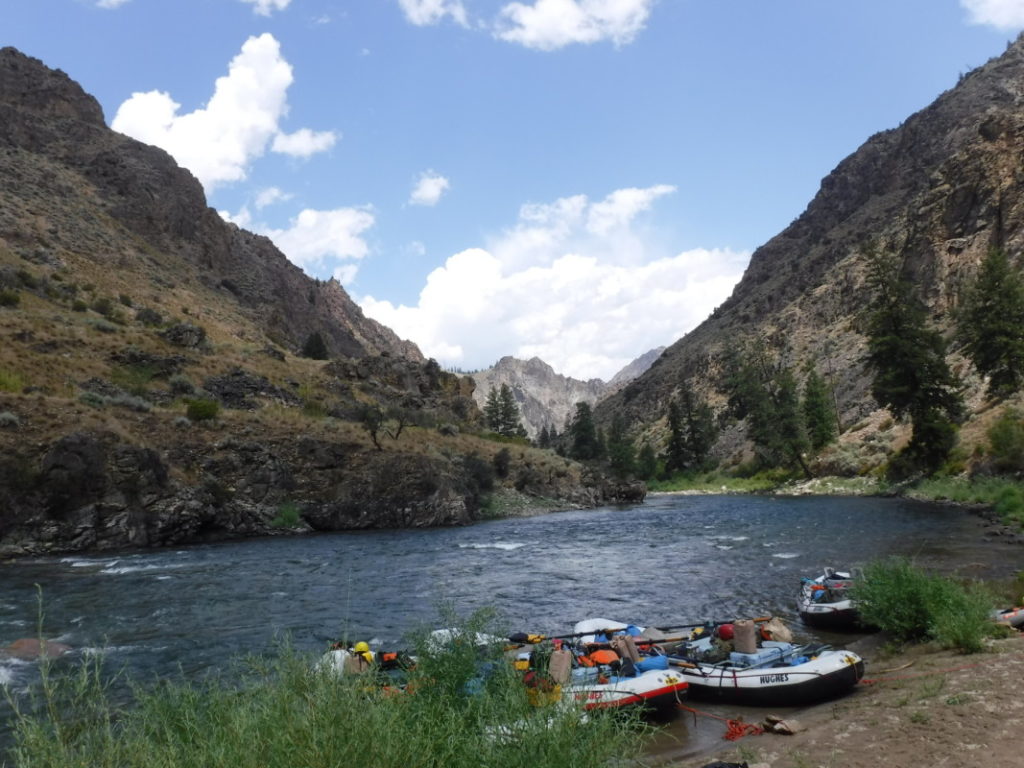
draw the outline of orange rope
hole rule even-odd
[[[743,722],[741,719],[731,719],[715,715],[701,711],[683,704],[679,702],[678,708],[692,713],[696,723],[696,716],[700,715],[722,721],[726,723],[726,732],[722,735],[725,740],[736,741],[746,735],[760,735],[765,732],[760,726]]]

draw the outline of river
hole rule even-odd
[[[886,555],[906,555],[927,566],[983,578],[1009,575],[1019,569],[1020,547],[984,538],[980,519],[957,508],[898,499],[661,495],[637,505],[493,521],[462,528],[328,534],[239,541],[175,549],[45,557],[0,565],[0,645],[36,634],[38,591],[42,595],[45,635],[73,646],[69,664],[93,649],[105,649],[108,658],[135,680],[221,668],[233,655],[273,650],[275,638],[288,634],[299,649],[316,650],[341,637],[395,647],[412,628],[437,623],[439,606],[446,603],[462,614],[486,605],[497,608],[507,629],[561,634],[579,619],[601,617],[661,626],[772,613],[786,619],[801,637],[814,636],[799,624],[794,602],[801,576],[818,574],[825,564],[843,568]],[[34,665],[0,659],[0,683],[22,692],[35,677]],[[0,702],[0,719],[10,715]]]

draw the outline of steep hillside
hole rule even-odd
[[[494,455],[508,447],[475,437],[481,415],[472,400],[473,380],[448,374],[388,329],[365,317],[337,282],[314,282],[293,265],[268,240],[225,223],[207,206],[200,184],[165,153],[108,130],[98,103],[62,73],[7,47],[0,52],[0,556],[47,551],[162,545],[285,531],[463,524],[518,505],[586,506],[639,491],[614,487],[552,453],[516,446],[496,477]],[[325,341],[327,362],[295,355],[315,332]]]
[[[822,181],[820,190],[801,216],[753,254],[749,267],[729,299],[700,326],[670,347],[648,372],[602,403],[597,415],[606,421],[617,411],[655,442],[663,438],[666,404],[681,385],[691,386],[721,407],[723,401],[717,382],[723,347],[737,339],[758,337],[790,364],[812,364],[835,384],[843,425],[849,427],[876,411],[863,361],[865,342],[859,317],[868,299],[864,284],[864,244],[871,239],[904,260],[906,273],[919,287],[939,328],[951,330],[951,312],[988,248],[1002,246],[1016,265],[1020,263],[1024,232],[1024,39],[1018,39],[1004,54],[962,78],[961,82],[897,128],[874,135]],[[962,358],[952,355],[954,370],[967,377],[969,406],[976,412],[984,407],[980,381]],[[901,437],[899,427],[880,437],[872,429],[850,432],[843,441],[883,440],[889,447]],[[733,455],[738,433],[728,429],[718,448],[721,455]],[[886,423],[883,414],[868,421]]]

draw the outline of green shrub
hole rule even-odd
[[[214,419],[219,415],[220,405],[218,401],[212,399],[198,398],[186,400],[187,404],[186,415],[192,421],[205,421]]]
[[[135,319],[140,323],[148,327],[155,327],[163,324],[163,317],[158,311],[144,307],[136,311]]]
[[[182,374],[174,374],[168,381],[171,392],[176,395],[189,395],[195,393],[195,387],[191,380],[186,376]]]
[[[85,391],[80,394],[78,398],[79,402],[94,408],[101,409],[105,407],[107,403],[107,400],[104,396],[92,391]]]
[[[107,297],[99,297],[92,302],[92,309],[99,314],[105,317],[109,317],[113,313],[115,308],[112,300]]]
[[[124,306],[129,307],[133,307],[133,302],[130,296],[124,293],[120,293],[118,298],[120,303]]]
[[[75,299],[71,306],[72,311],[77,312],[84,312],[88,310],[88,304],[84,300],[80,299]]]
[[[278,528],[292,528],[298,525],[300,521],[300,516],[298,506],[293,502],[285,502],[279,507],[277,516],[271,522],[271,526]]]
[[[1024,420],[1019,412],[1008,408],[993,424],[988,430],[989,452],[993,459],[997,469],[1004,471],[1015,472],[1024,469]]]
[[[144,364],[124,364],[111,369],[110,380],[118,386],[134,395],[140,396],[145,394],[148,390],[148,386],[156,374],[156,370],[153,366]]]
[[[20,303],[21,298],[19,292],[15,290],[0,290],[0,307],[6,307],[10,308],[17,307]]]
[[[17,429],[20,425],[20,419],[15,413],[8,411],[0,412],[0,428],[11,429]]]
[[[41,280],[26,269],[22,268],[17,271],[17,276],[22,285],[31,290],[39,287]]]
[[[0,369],[0,391],[19,393],[23,390],[26,384],[22,376],[14,371],[4,369]]]
[[[857,581],[853,593],[865,622],[876,626],[890,634],[896,642],[918,642],[933,640],[966,653],[976,652],[981,649],[982,639],[991,631],[992,598],[979,587],[972,585],[965,587],[953,580],[926,572],[905,559],[894,558],[869,564],[864,571],[864,578]]]

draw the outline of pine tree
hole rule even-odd
[[[591,460],[599,458],[598,438],[593,419],[592,410],[589,404],[585,402],[577,402],[575,408],[575,413],[567,429],[570,439],[570,447],[569,452],[571,457],[580,460]]]
[[[686,439],[684,434],[683,417],[679,404],[674,399],[669,402],[667,419],[668,423],[669,436],[666,459],[665,470],[667,474],[684,471],[687,464],[687,454]]]
[[[639,478],[646,481],[652,479],[656,476],[658,467],[656,453],[650,444],[644,443],[639,452],[637,460],[637,466],[636,473]]]
[[[329,352],[320,331],[315,331],[308,336],[301,350],[301,356],[304,357],[317,360],[326,360],[329,356]]]
[[[818,451],[833,441],[837,432],[837,421],[832,399],[824,380],[812,367],[805,382],[802,409],[808,437],[813,450]]]
[[[483,411],[486,425],[489,430],[498,433],[501,425],[501,407],[497,389],[492,385],[488,391]]]
[[[689,466],[696,469],[703,467],[707,464],[710,451],[717,437],[717,430],[712,409],[706,402],[696,398],[689,387],[683,387],[681,395],[681,406],[686,430],[685,443],[685,454]]]
[[[873,248],[868,253],[869,262],[868,283],[874,294],[868,317],[868,367],[873,371],[872,394],[878,404],[889,409],[898,418],[909,417],[913,425],[912,439],[906,448],[890,465],[890,473],[895,476],[906,476],[921,470],[928,472],[938,469],[955,443],[956,424],[963,416],[961,385],[946,363],[946,344],[941,334],[927,326],[927,310],[908,281],[902,277],[900,264],[890,257]]]
[[[520,411],[513,392],[507,384],[502,384],[498,396],[499,410],[498,427],[495,431],[506,437],[525,436],[525,430],[520,423]]]
[[[537,443],[538,447],[546,449],[551,447],[551,438],[546,424],[544,425],[539,433]]]
[[[977,277],[968,290],[962,307],[958,315],[958,331],[965,344],[965,351],[980,372],[989,377],[988,392],[993,395],[1004,396],[1019,390],[1024,382],[1024,283],[1018,271],[1012,268],[1003,250],[991,249],[983,261]]]
[[[630,476],[635,470],[635,449],[632,441],[627,437],[624,421],[620,415],[616,415],[613,419],[607,438],[607,452],[610,468],[614,475],[620,479]]]

